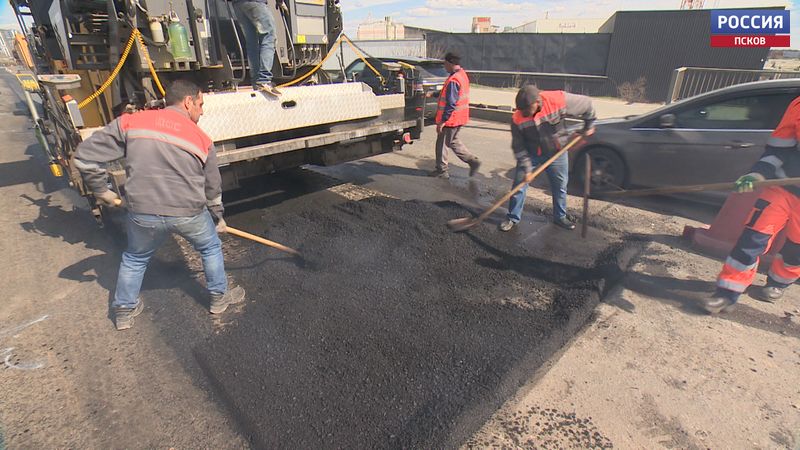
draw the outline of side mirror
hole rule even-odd
[[[660,117],[660,124],[661,128],[674,128],[675,126],[676,118],[674,114],[665,114],[661,116]]]

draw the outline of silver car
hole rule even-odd
[[[768,138],[780,120],[790,102],[800,95],[800,79],[753,82],[716,90],[664,106],[644,115],[597,121],[595,134],[587,138],[587,144],[573,157],[575,177],[583,180],[583,156],[588,152],[592,157],[592,184],[594,190],[602,190],[637,187],[655,187],[730,182],[747,173],[763,152]],[[700,199],[716,202],[724,201],[727,192],[706,194]]]

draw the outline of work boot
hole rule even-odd
[[[272,82],[261,84],[255,84],[254,89],[272,96],[278,97],[282,94],[275,86]]]
[[[507,219],[500,223],[499,228],[500,231],[507,232],[511,230],[516,224],[516,223],[509,219]]]
[[[468,164],[470,169],[469,172],[469,177],[472,177],[477,174],[479,168],[481,164],[480,160],[477,158],[475,158],[468,162]]]
[[[134,323],[134,318],[142,312],[143,308],[143,302],[140,297],[135,307],[131,308],[114,308],[114,316],[115,326],[117,330],[123,330],[131,328]]]
[[[449,179],[449,172],[445,169],[436,169],[433,171],[429,172],[428,176],[431,177],[439,178],[444,179]]]
[[[566,217],[560,217],[562,218],[554,219],[553,223],[564,229],[569,230],[573,230],[576,228],[575,224]]]
[[[241,286],[237,286],[229,290],[224,294],[211,294],[211,301],[209,310],[211,314],[219,314],[224,312],[229,305],[238,303],[244,300],[245,296],[245,291]]]
[[[710,314],[717,314],[721,312],[730,310],[735,303],[733,300],[723,296],[715,296],[704,301],[703,308]]]
[[[780,299],[784,294],[785,288],[777,286],[766,285],[762,287],[752,287],[749,291],[750,296],[757,300],[770,303],[773,303]]]

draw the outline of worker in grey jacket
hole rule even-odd
[[[594,129],[595,112],[590,97],[560,91],[541,91],[532,85],[526,85],[519,90],[515,99],[516,110],[512,116],[511,130],[512,134],[512,148],[517,163],[514,180],[512,186],[520,184],[530,172],[553,156],[567,143],[568,135],[565,119],[569,117],[583,120],[584,125],[580,133],[587,136],[593,133]],[[569,158],[565,152],[545,169],[549,180],[553,202],[553,223],[558,226],[567,230],[572,230],[576,227],[567,217],[567,191],[569,167]],[[508,216],[499,226],[500,230],[506,232],[511,230],[521,219],[527,187],[527,184],[510,198]]]
[[[122,257],[112,309],[117,330],[130,328],[143,307],[139,292],[149,260],[170,233],[176,233],[186,238],[201,255],[210,299],[210,313],[223,313],[229,304],[241,302],[246,294],[242,287],[228,288],[219,233],[225,232],[221,191],[221,178],[212,141],[196,124],[203,112],[203,96],[198,86],[188,81],[178,80],[171,85],[166,98],[167,108],[122,115],[81,143],[75,154],[74,163],[82,174],[84,181],[100,204],[112,208],[123,204],[117,194],[108,188],[108,177],[105,164],[123,158],[126,172],[125,196],[127,209],[127,247]]]

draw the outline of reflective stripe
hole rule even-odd
[[[554,119],[557,124],[565,114],[566,108],[561,108],[545,116],[535,118],[537,125],[543,122],[553,123]]]
[[[747,285],[723,279],[719,279],[717,282],[717,286],[723,288],[730,290],[735,292],[742,293],[747,289]]]
[[[724,263],[729,266],[735,270],[741,272],[745,272],[753,270],[757,267],[757,263],[755,264],[747,265],[740,262],[729,256]]]
[[[781,167],[784,163],[781,159],[774,155],[770,155],[764,157],[759,160],[762,162],[764,162],[771,165],[776,168],[776,169]]]
[[[130,139],[142,138],[158,140],[159,141],[174,145],[192,154],[200,159],[204,164],[207,158],[207,153],[196,145],[179,137],[157,131],[144,129],[129,129],[126,136]]]
[[[800,265],[791,265],[787,264],[783,258],[783,255],[779,254],[775,257],[777,262],[778,260],[782,267],[788,270],[800,270]]]
[[[792,138],[782,138],[774,136],[771,136],[767,142],[767,145],[775,147],[787,148],[788,147],[793,147],[797,145],[797,140]]]
[[[218,206],[222,204],[222,194],[219,195],[213,199],[207,201],[207,206]]]
[[[74,164],[78,170],[82,172],[100,169],[100,165],[93,161],[87,161],[77,158],[73,159]]]
[[[520,129],[525,129],[534,126],[536,126],[536,123],[532,120],[528,121],[527,121],[517,124]]]
[[[780,283],[789,285],[794,283],[798,279],[796,278],[791,279],[785,278],[775,274],[771,269],[768,274],[770,278]]]

